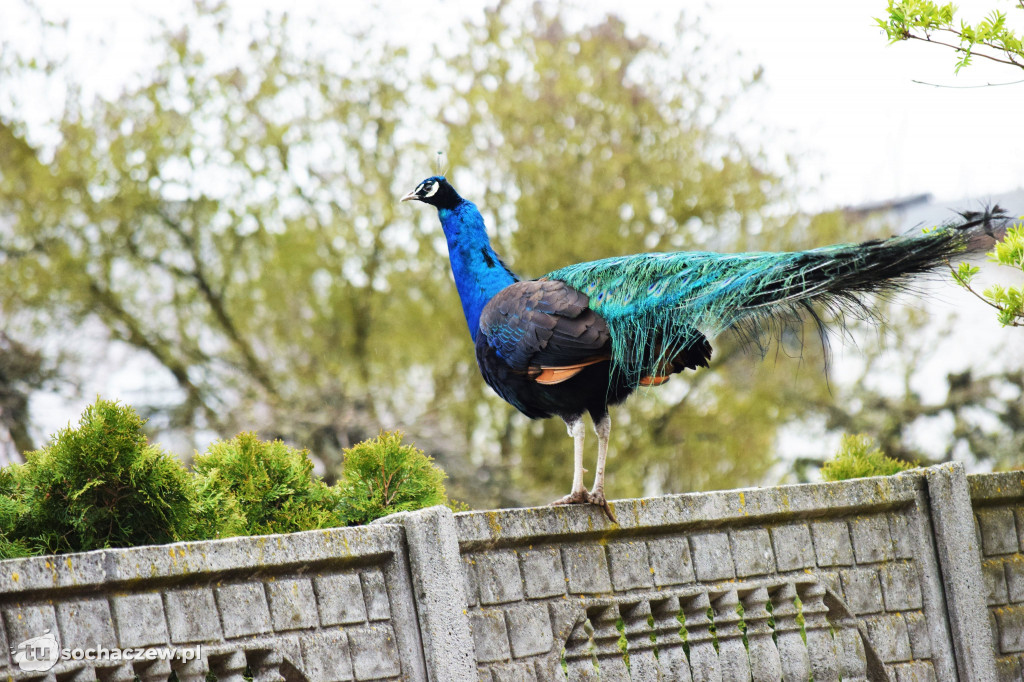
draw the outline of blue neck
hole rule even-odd
[[[481,312],[494,295],[517,280],[516,276],[507,270],[491,247],[482,216],[474,204],[464,200],[453,208],[439,208],[438,213],[447,241],[451,267],[469,330],[474,341],[476,340]]]

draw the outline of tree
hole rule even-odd
[[[41,353],[10,337],[7,333],[0,331],[0,427],[9,434],[15,452],[7,454],[6,460],[16,462],[21,461],[20,454],[36,449],[30,432],[29,397],[34,390],[44,388],[55,378],[53,369],[49,366]]]
[[[969,370],[949,374],[945,377],[946,391],[944,399],[937,400],[914,389],[906,375],[900,392],[889,394],[866,388],[861,383],[843,392],[843,399],[825,407],[823,411],[828,429],[850,434],[865,432],[872,434],[888,456],[907,462],[932,464],[957,459],[968,459],[1000,469],[1020,466],[1020,454],[1024,448],[1024,409],[1019,398],[1024,394],[1024,370],[1012,367],[1004,372],[981,374]],[[950,422],[951,438],[945,443],[938,457],[930,456],[913,437],[911,431],[916,425]]]
[[[181,395],[176,404],[152,407],[170,428],[209,429],[226,436],[262,417],[265,429],[305,442],[322,440],[321,454],[376,431],[369,398],[375,369],[407,354],[387,331],[388,287],[416,280],[424,266],[415,259],[416,244],[395,238],[394,197],[400,157],[416,145],[396,145],[406,69],[403,50],[352,38],[350,57],[369,67],[339,70],[322,55],[301,55],[293,46],[286,16],[271,17],[250,36],[233,25],[225,8],[196,4],[180,26],[163,30],[163,62],[115,99],[83,102],[75,82],[66,85],[65,108],[52,123],[59,141],[50,147],[32,142],[34,129],[14,106],[0,113],[0,259],[3,263],[4,310],[35,315],[41,329],[57,316],[75,325],[100,321],[112,341],[127,344],[151,356],[171,376]],[[60,64],[25,60],[5,64],[11,91],[24,79],[61,75]],[[211,51],[213,44],[248,44],[244,58],[225,66]]]
[[[783,172],[768,167],[761,152],[731,137],[719,123],[758,79],[725,71],[704,34],[681,20],[673,47],[636,34],[613,16],[569,25],[559,7],[503,2],[455,33],[427,65],[412,61],[404,48],[381,40],[381,30],[332,35],[334,51],[303,44],[293,19],[273,14],[251,26],[240,26],[226,7],[199,4],[159,34],[161,59],[117,96],[83,100],[83,89],[58,62],[3,46],[0,67],[0,311],[30,320],[40,337],[102,363],[106,348],[79,347],[83,328],[99,326],[110,343],[130,346],[161,369],[151,381],[174,387],[171,396],[142,410],[156,428],[228,438],[245,429],[307,448],[336,476],[343,448],[383,429],[401,428],[449,473],[451,495],[477,505],[543,502],[563,493],[570,472],[569,443],[560,424],[527,421],[489,392],[478,375],[435,217],[409,210],[395,199],[426,175],[436,148],[448,149],[454,184],[483,208],[500,252],[527,277],[570,262],[645,250],[692,248],[727,250],[798,248],[851,238],[842,215],[794,216]],[[738,338],[717,339],[713,370],[683,375],[616,412],[608,483],[618,496],[759,483],[772,463],[778,429],[830,399],[815,334],[798,325],[780,332],[782,342],[766,364]],[[18,106],[19,89],[41,82],[65,95],[52,120],[39,123]],[[39,27],[48,45],[62,44],[60,25]]]
[[[975,55],[995,62],[1024,69],[1024,39],[1008,25],[1006,13],[994,9],[983,21],[973,24],[957,18],[957,8],[952,3],[940,5],[929,0],[889,0],[885,18],[876,18],[876,22],[885,32],[891,43],[907,40],[919,40],[936,44],[952,49],[958,57],[954,70],[958,74],[962,68],[970,65]],[[956,282],[996,309],[999,322],[1005,326],[1024,326],[1024,287],[993,285],[980,294],[971,287],[971,282],[978,269],[968,264],[962,264],[952,275]],[[996,246],[989,255],[992,261],[1024,272],[1024,222],[1010,229],[1004,240]],[[955,42],[942,41],[936,36],[951,36]],[[1018,0],[1016,9],[1024,10],[1024,3]]]
[[[855,356],[843,362],[843,378],[833,386],[834,400],[825,402],[796,396],[804,428],[835,434],[869,434],[888,456],[923,466],[959,460],[970,468],[999,469],[1019,467],[1024,446],[1024,384],[1024,367],[1013,336],[1017,330],[1000,331],[969,296],[957,296],[951,282],[939,281],[930,286],[921,282],[920,297],[902,303],[898,300],[881,304],[880,319],[899,321],[885,327],[885,334],[870,334],[868,329],[852,329],[858,347]],[[810,480],[821,463],[820,453],[795,461],[795,480]],[[970,326],[985,331],[971,335]],[[945,314],[942,303],[953,304]]]
[[[877,439],[885,453],[907,462],[933,463],[955,459],[1001,468],[1019,466],[1024,430],[1020,406],[1022,369],[1016,354],[996,351],[994,358],[973,355],[974,363],[988,368],[964,366],[946,373],[944,390],[933,385],[926,391],[921,390],[919,368],[936,350],[937,335],[966,331],[962,318],[943,329],[924,330],[918,321],[910,326],[919,330],[909,334],[903,326],[887,352],[889,363],[902,369],[894,373],[889,369],[889,387],[884,390],[868,378],[879,375],[876,365],[883,356],[882,348],[866,347],[868,361],[858,379],[847,384],[832,405],[808,406],[808,414],[818,413],[827,430],[851,433],[868,432]],[[876,19],[891,41],[920,40],[950,47],[958,54],[955,72],[972,63],[972,55],[1022,67],[1020,40],[1008,26],[1005,13],[994,12],[976,25],[960,20],[954,5],[938,5],[928,0],[889,1],[885,18]],[[979,295],[971,285],[979,268],[970,263],[961,263],[955,268],[950,265],[954,281],[997,310],[997,317],[1002,326],[1020,326],[1023,290],[1008,286],[993,285]],[[1024,252],[1019,225],[1010,229],[1004,241],[996,244],[988,259],[1024,271]],[[920,435],[924,432],[945,437],[939,448],[926,452]],[[970,349],[965,349],[953,362],[972,356]],[[952,35],[955,45],[946,39]]]
[[[265,24],[239,30],[225,8],[197,4],[180,25],[162,31],[163,61],[118,98],[83,103],[70,83],[53,145],[34,142],[33,127],[14,106],[0,111],[0,250],[5,310],[36,315],[42,329],[54,315],[78,325],[99,320],[113,341],[130,345],[155,359],[177,386],[179,398],[146,414],[169,428],[213,431],[224,438],[249,427],[307,446],[335,472],[341,448],[382,427],[402,427],[451,473],[453,495],[478,503],[542,501],[559,493],[568,472],[567,440],[558,426],[529,423],[489,393],[478,376],[447,268],[435,218],[397,212],[396,196],[426,172],[409,165],[433,151],[413,141],[432,129],[455,164],[454,179],[488,214],[504,254],[526,274],[537,274],[567,262],[646,249],[694,247],[752,248],[769,225],[796,237],[808,221],[764,218],[764,209],[787,196],[782,180],[714,124],[732,102],[703,93],[713,69],[644,36],[633,36],[612,17],[571,31],[557,10],[502,4],[465,29],[464,48],[437,58],[447,66],[419,76],[403,50],[360,34],[344,37],[349,58],[341,67],[325,54],[296,48],[287,18],[271,17]],[[790,413],[772,399],[781,374],[792,391],[824,393],[817,372],[794,379],[788,366],[775,375],[727,340],[719,346],[720,369],[675,381],[677,389],[642,396],[632,409],[617,413],[617,453],[641,452],[641,457],[610,469],[616,491],[683,490],[757,481],[768,467],[775,429]],[[12,90],[22,77],[60,74],[59,64],[5,62]],[[248,44],[244,59],[227,64],[210,50],[214,44]],[[690,48],[707,42],[691,25],[679,24],[680,42]],[[731,97],[739,97],[750,84],[737,77]]]
[[[889,41],[918,40],[952,48],[957,56],[955,72],[971,64],[974,56],[979,56],[992,61],[1024,69],[1024,40],[1008,25],[1006,13],[994,9],[983,21],[973,24],[957,19],[957,7],[951,3],[940,5],[930,0],[888,0],[885,18],[875,18],[876,23],[885,31]],[[1024,9],[1024,3],[1017,0],[1017,9]]]

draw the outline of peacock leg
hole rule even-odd
[[[551,503],[551,505],[559,505],[584,503],[589,501],[589,494],[583,483],[583,473],[586,471],[583,466],[583,456],[585,432],[585,427],[581,414],[573,419],[565,419],[568,433],[574,439],[574,473],[571,493]]]
[[[605,414],[602,418],[595,423],[595,429],[598,439],[598,451],[597,464],[593,488],[588,497],[589,502],[602,508],[613,523],[618,523],[604,495],[604,478],[611,424],[609,415]]]

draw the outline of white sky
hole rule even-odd
[[[741,64],[764,66],[766,89],[736,112],[740,134],[756,135],[764,127],[778,132],[762,142],[773,156],[798,155],[805,192],[802,203],[809,208],[847,205],[927,191],[945,200],[991,194],[1024,187],[1024,84],[976,88],[966,86],[1024,80],[1024,70],[976,59],[975,65],[954,76],[952,50],[915,41],[889,46],[872,18],[884,12],[885,0],[855,0],[837,3],[814,0],[736,0],[672,3],[649,0],[569,0],[564,4],[575,17],[599,16],[608,11],[618,14],[635,30],[669,39],[680,8],[700,22],[724,54],[742,51]],[[47,16],[70,18],[74,38],[72,47],[90,84],[112,95],[149,54],[148,15],[175,16],[185,0],[166,0],[158,5],[120,0],[39,0]],[[385,18],[390,40],[409,44],[414,54],[428,59],[429,45],[466,17],[478,16],[485,4],[450,1],[382,0],[356,19],[352,4],[306,1],[234,0],[235,16],[256,18],[268,8],[317,17],[321,30],[372,22],[370,17]],[[1012,21],[1024,27],[1024,13],[1007,0],[970,0],[958,4],[966,18],[978,18],[995,6],[1008,12]],[[10,35],[21,0],[0,0],[0,35]],[[958,87],[940,88],[917,84],[914,80]]]
[[[750,119],[787,132],[767,144],[799,155],[808,192],[805,201],[812,206],[848,205],[898,196],[929,192],[946,199],[992,194],[1024,186],[1024,84],[966,89],[961,86],[1024,80],[1024,70],[975,59],[975,65],[954,76],[952,50],[914,40],[890,46],[872,18],[884,14],[885,0],[830,2],[815,0],[782,0],[778,2],[726,0],[701,9],[694,2],[685,5],[700,14],[704,27],[714,39],[742,52],[747,63],[763,65],[767,93],[748,108]],[[657,2],[634,0],[629,3],[605,3],[620,6],[629,19],[652,30],[672,24]],[[957,2],[965,18],[975,20],[995,7],[1006,11],[1017,27],[1024,26],[1024,13],[1005,0]],[[940,88],[917,84],[914,80],[959,87]]]
[[[762,108],[751,116],[761,116],[791,131],[796,150],[809,152],[801,164],[823,175],[819,195],[825,203],[841,205],[925,192],[948,199],[991,194],[1021,187],[1024,182],[1023,84],[978,88],[936,88],[912,81],[961,86],[1024,80],[1024,70],[976,59],[974,65],[953,76],[953,51],[913,40],[889,46],[871,17],[881,15],[886,3],[880,0],[831,3],[797,0],[770,3],[735,0],[717,4],[707,23],[712,35],[723,35],[763,65],[769,91]],[[1008,2],[958,2],[967,17],[978,17],[994,5],[1024,18],[1024,11],[1014,11]]]

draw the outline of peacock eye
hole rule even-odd
[[[428,198],[432,196],[437,192],[439,185],[436,183],[430,183],[425,185],[426,193],[424,194],[424,198]]]

